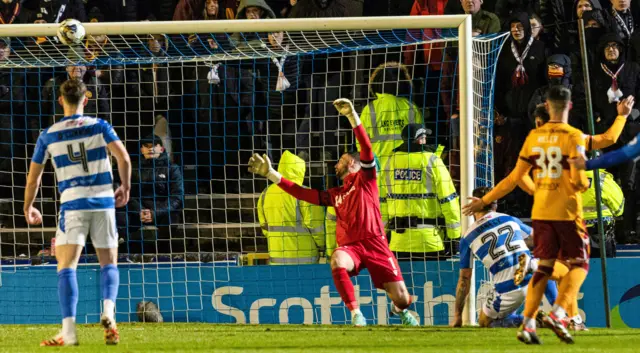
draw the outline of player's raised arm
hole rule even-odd
[[[274,183],[278,185],[281,189],[297,199],[305,201],[315,205],[333,206],[331,203],[331,199],[326,192],[322,192],[316,189],[310,189],[304,188],[285,178],[271,166],[271,162],[267,155],[260,156],[259,154],[254,154],[250,159],[248,164],[249,166],[248,170],[252,173],[265,177]]]
[[[346,116],[350,122],[357,140],[360,145],[360,161],[363,168],[375,168],[374,155],[372,149],[372,145],[365,129],[362,125],[358,114],[355,110],[351,101],[347,99],[341,98],[334,101],[333,104],[340,114]]]
[[[616,143],[624,128],[628,116],[631,112],[635,103],[634,96],[629,96],[617,104],[617,112],[618,114],[614,122],[605,133],[588,137],[585,146],[588,151],[602,149],[606,148]]]
[[[580,170],[606,169],[633,159],[640,157],[640,144],[638,144],[639,134],[631,141],[626,145],[621,148],[604,154],[596,158],[587,161],[585,156],[577,156],[568,160],[570,164]]]
[[[463,207],[463,214],[469,216],[476,212],[477,212],[492,202],[500,199],[508,194],[517,186],[521,183],[524,176],[528,174],[531,166],[528,161],[524,161],[522,157],[521,157],[516,164],[515,169],[493,189],[482,198],[471,198],[472,202]]]

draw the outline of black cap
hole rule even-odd
[[[151,144],[154,146],[159,145],[164,147],[162,139],[158,136],[154,134],[150,134],[141,140],[141,145],[147,144]]]
[[[422,136],[429,136],[433,133],[431,130],[426,128],[421,124],[417,124],[409,124],[404,127],[402,131],[402,137],[405,142],[412,142]]]

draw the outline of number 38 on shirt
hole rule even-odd
[[[546,148],[538,147],[532,147],[532,154],[538,154],[539,157],[536,161],[536,165],[541,169],[536,174],[536,178],[547,178],[556,179],[561,177],[563,168],[562,163],[563,156],[561,148],[556,146],[551,146]]]

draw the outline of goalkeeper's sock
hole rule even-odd
[[[553,271],[552,267],[541,265],[539,265],[537,270],[529,282],[526,299],[525,300],[525,308],[523,313],[526,318],[535,318],[543,295],[544,295],[549,277]]]
[[[358,303],[355,297],[355,293],[353,285],[345,268],[337,268],[332,270],[332,274],[336,288],[338,291],[343,301],[349,310],[353,312],[353,310],[359,308]]]
[[[115,264],[110,264],[101,268],[101,279],[102,297],[104,301],[104,314],[105,314],[112,318],[114,317],[115,307],[115,301],[117,297],[119,282],[119,272]]]
[[[75,321],[78,298],[78,289],[76,269],[66,268],[58,271],[58,291],[59,301],[62,317],[63,315],[63,334],[71,334],[75,335]]]
[[[544,294],[549,303],[549,304],[553,305],[556,301],[558,294],[558,287],[556,282],[552,280],[551,280],[547,282],[547,285]]]

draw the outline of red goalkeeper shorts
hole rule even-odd
[[[373,283],[376,288],[384,289],[384,283],[404,281],[397,261],[394,255],[389,248],[385,236],[369,238],[337,248],[336,250],[344,251],[351,257],[355,265],[353,270],[348,275],[355,276],[362,270],[366,268],[369,272]]]

